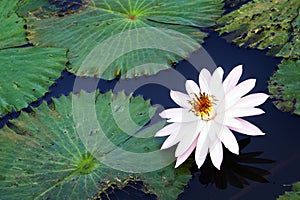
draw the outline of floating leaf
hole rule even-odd
[[[149,101],[145,101],[140,97],[126,96],[123,92],[115,95],[110,92],[103,94],[82,92],[77,95],[62,96],[58,99],[53,99],[53,103],[48,106],[45,102],[39,107],[28,113],[22,112],[19,118],[11,121],[12,127],[6,126],[0,130],[0,148],[1,154],[0,163],[0,189],[1,197],[5,199],[80,199],[80,200],[98,196],[104,194],[109,187],[122,188],[130,181],[142,181],[144,185],[143,191],[157,195],[159,199],[176,199],[179,193],[183,192],[183,187],[191,177],[187,165],[175,171],[173,164],[156,171],[136,174],[117,170],[106,164],[111,155],[120,148],[126,150],[139,153],[140,157],[144,153],[156,151],[160,152],[161,141],[154,137],[144,138],[138,138],[139,133],[149,132],[153,135],[165,124],[164,120],[146,128],[141,131],[130,125],[128,118],[124,118],[128,112],[131,119],[139,126],[143,126],[148,122],[154,111]],[[83,124],[91,124],[90,120],[74,122],[72,99],[92,97],[92,95],[96,96],[93,102],[101,130],[93,127],[89,130],[85,130],[84,135],[79,135],[78,128]],[[93,114],[87,111],[89,105],[81,105],[76,112],[87,116]],[[137,162],[128,164],[137,165],[149,165],[156,160],[140,160],[136,157]],[[114,118],[118,117],[124,121],[123,125],[126,132],[122,130]],[[110,146],[105,140],[97,139],[107,137],[115,146]],[[90,139],[95,142],[95,146],[90,146],[89,152],[86,147],[89,143]],[[131,159],[123,156],[122,160],[113,160],[113,164]],[[133,137],[126,131],[135,132]],[[167,155],[172,155],[173,151]]]
[[[37,99],[42,96],[48,91],[48,87],[53,84],[55,79],[59,78],[61,71],[65,68],[66,58],[66,50],[57,48],[28,47],[29,48],[13,48],[0,50],[0,66],[2,78],[0,80],[0,117],[14,110],[18,111]]]
[[[275,105],[281,110],[285,112],[292,112],[299,115],[300,113],[300,81],[299,83],[300,75],[300,60],[283,60],[281,64],[279,65],[279,69],[273,75],[270,79],[269,84],[269,91],[273,100]]]
[[[26,47],[28,48],[15,48],[15,46],[27,45],[24,26],[25,24],[23,19],[18,17],[15,11],[18,7],[17,5],[18,1],[14,0],[10,1],[6,0],[2,0],[0,4],[0,19],[2,24],[0,31],[0,66],[2,78],[0,80],[0,117],[14,110],[18,111],[45,94],[48,90],[49,86],[53,84],[55,79],[59,78],[61,72],[65,67],[67,61],[66,56],[66,49],[56,48]]]
[[[285,194],[281,195],[276,199],[279,200],[299,200],[300,198],[300,182],[296,182],[298,183],[294,183],[293,186],[293,190],[288,192],[285,192]]]
[[[18,0],[1,0],[0,5],[0,19],[1,23],[0,36],[0,49],[6,48],[8,47],[22,45],[27,43],[25,36],[25,31],[24,27],[25,23],[24,19],[18,17],[18,15],[13,11],[15,11]]]
[[[214,25],[214,21],[222,12],[223,5],[222,0],[172,1],[168,0],[158,1],[121,0],[117,2],[113,0],[109,0],[105,1],[95,0],[86,5],[82,12],[62,17],[57,16],[52,14],[45,19],[41,19],[33,15],[27,19],[28,23],[28,39],[36,45],[69,48],[68,57],[71,65],[69,70],[77,75],[86,76],[95,76],[110,79],[112,79],[119,75],[130,78],[143,75],[155,74],[160,70],[169,68],[172,63],[187,57],[192,52],[196,50],[200,47],[198,42],[202,42],[205,34],[194,27],[206,27]]]
[[[243,6],[239,9],[228,14],[220,18],[218,22],[221,27],[217,30],[221,33],[230,33],[224,37],[228,40],[232,41],[240,46],[242,46],[260,49],[269,49],[268,55],[273,55],[287,57],[299,58],[300,54],[300,44],[299,46],[300,37],[299,16],[300,0],[255,0]]]

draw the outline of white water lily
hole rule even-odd
[[[204,162],[209,152],[213,165],[219,170],[223,159],[223,149],[222,144],[233,153],[239,154],[239,147],[236,139],[231,130],[244,134],[253,136],[258,135],[265,135],[259,128],[245,120],[240,118],[243,117],[263,114],[264,111],[255,107],[265,102],[269,95],[262,93],[256,93],[245,96],[248,92],[254,88],[255,84],[255,79],[249,79],[237,84],[241,76],[243,70],[241,64],[232,70],[226,78],[222,82],[224,72],[221,67],[217,68],[212,75],[207,69],[202,69],[199,75],[199,85],[192,80],[187,80],[185,85],[187,94],[171,90],[170,95],[173,101],[182,108],[173,108],[167,109],[160,113],[160,117],[168,119],[169,124],[156,133],[156,137],[169,136],[160,149],[165,149],[178,144],[175,153],[177,159],[175,167],[177,167],[183,163],[195,149],[195,159],[198,167],[200,168]]]

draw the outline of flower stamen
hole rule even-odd
[[[202,94],[200,91],[199,95],[195,94],[194,93],[195,98],[193,98],[193,100],[188,101],[192,106],[193,107],[189,110],[192,111],[196,116],[200,116],[202,120],[203,120],[207,121],[211,119],[213,110],[213,106],[215,99],[213,96],[209,95],[204,92]]]

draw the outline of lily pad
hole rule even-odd
[[[25,22],[26,21],[22,18],[18,17],[18,16],[15,12],[15,10],[17,6],[18,0],[2,0],[0,4],[0,19],[1,23],[0,38],[0,49],[7,48],[12,46],[16,46],[26,44],[27,42],[25,36],[26,32],[24,28]]]
[[[128,108],[133,121],[140,126],[144,126],[149,121],[154,111],[149,101],[145,101],[140,97],[127,96],[123,93],[114,94],[110,92],[103,94],[82,92],[76,95],[62,96],[58,99],[53,99],[53,103],[48,105],[44,102],[40,107],[34,108],[31,113],[22,112],[20,117],[11,121],[12,127],[6,126],[0,130],[0,148],[1,154],[0,163],[0,189],[1,197],[5,199],[66,199],[79,200],[95,197],[105,193],[111,186],[122,189],[130,181],[142,181],[144,185],[142,190],[156,195],[160,199],[176,199],[179,193],[183,192],[184,187],[191,177],[187,165],[175,171],[173,163],[156,171],[144,173],[133,173],[117,170],[105,164],[105,160],[109,158],[109,154],[113,153],[118,147],[132,152],[145,153],[159,150],[162,141],[154,137],[144,138],[135,137],[141,132],[135,130],[132,126],[124,127],[129,131],[136,131],[134,137],[122,131],[112,116],[124,117]],[[95,95],[94,103],[98,121],[101,126],[101,130],[87,130],[85,135],[79,135],[77,131],[80,123],[89,123],[89,121],[81,122],[74,122],[72,109],[72,98],[86,97],[90,95]],[[98,140],[97,145],[87,150],[86,143],[91,135],[106,136],[115,146],[109,149],[104,140]],[[156,125],[145,127],[142,132],[147,132],[153,135],[166,123],[162,121]],[[130,102],[126,105],[119,105],[115,102]],[[142,162],[150,164],[155,160],[144,160]],[[84,109],[86,105],[82,105],[80,109]],[[125,117],[122,121],[129,121]],[[114,160],[116,164],[121,160]],[[128,159],[124,156],[123,160]],[[140,164],[136,161],[135,165]],[[113,107],[117,106],[117,110]]]
[[[274,104],[281,110],[285,112],[291,112],[300,115],[300,81],[299,83],[300,75],[300,60],[283,60],[281,64],[279,65],[279,69],[273,75],[270,79],[269,84],[269,91],[273,100]]]
[[[12,111],[18,111],[26,106],[31,102],[36,100],[47,92],[49,87],[54,83],[54,80],[60,77],[61,72],[65,67],[67,61],[66,56],[66,49],[58,48],[27,47],[23,48],[15,48],[15,46],[27,45],[27,41],[25,35],[24,20],[18,16],[14,11],[18,8],[16,0],[9,1],[7,0],[3,0],[0,4],[0,18],[1,22],[0,37],[0,66],[2,78],[0,80],[0,117]]]
[[[0,50],[0,65],[2,78],[0,80],[0,117],[12,111],[18,111],[37,99],[42,96],[48,91],[48,87],[52,85],[55,79],[59,78],[62,70],[65,68],[66,60],[66,49],[55,48],[29,47],[27,48],[13,48]]]
[[[268,0],[256,0],[246,4],[239,9],[228,14],[220,18],[218,21],[220,28],[216,29],[221,33],[219,34],[228,33],[225,37],[228,41],[232,41],[240,46],[242,46],[260,49],[269,49],[268,54],[288,58],[299,58],[300,54],[300,29],[299,24],[300,18],[299,14],[300,2],[299,0],[276,0],[272,1]]]
[[[294,189],[291,191],[285,192],[285,194],[278,196],[280,197],[276,199],[279,200],[296,200],[300,199],[300,182],[296,182],[298,183],[294,183],[292,188]]]
[[[46,17],[40,18],[33,14],[27,19],[28,29],[28,38],[33,44],[41,46],[61,47],[69,49],[68,56],[70,63],[69,71],[81,76],[95,76],[108,79],[112,79],[120,75],[124,77],[130,78],[138,76],[154,74],[163,69],[168,69],[172,63],[187,57],[192,52],[198,49],[206,34],[200,31],[195,27],[208,27],[214,25],[215,19],[219,17],[222,12],[223,4],[221,0],[170,1],[170,0],[155,1],[121,0],[117,2],[113,0],[102,1],[98,0],[94,0],[86,4],[81,12],[76,13],[62,17],[53,14]],[[43,13],[40,10],[36,12]]]

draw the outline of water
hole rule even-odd
[[[300,160],[299,152],[300,148],[298,144],[300,137],[297,130],[300,128],[299,117],[288,113],[284,113],[275,108],[270,99],[260,107],[266,112],[266,114],[254,117],[245,118],[259,127],[267,134],[265,136],[251,137],[251,142],[243,151],[244,153],[262,151],[262,155],[258,157],[274,160],[276,163],[266,164],[249,164],[249,165],[268,170],[272,174],[265,177],[270,183],[258,183],[253,181],[249,181],[250,185],[241,189],[230,185],[225,189],[220,189],[216,188],[215,184],[203,185],[198,181],[200,173],[196,171],[186,190],[178,198],[183,200],[212,199],[253,199],[258,197],[261,199],[275,199],[286,190],[291,188],[282,186],[298,181],[300,178],[299,168]],[[219,37],[217,33],[211,32],[209,37],[205,41],[203,46],[213,59],[217,65],[223,67],[226,75],[233,67],[239,64],[243,64],[244,71],[240,81],[250,78],[257,79],[256,87],[250,92],[261,92],[268,93],[267,84],[269,78],[275,71],[281,59],[267,56],[266,57],[265,52],[257,50],[240,48],[234,45],[229,44],[223,39]],[[151,99],[152,104],[162,104],[165,108],[177,106],[170,98],[168,89],[157,84],[151,84],[143,86],[134,92],[137,94],[143,95],[145,99]],[[197,82],[198,73],[188,62],[182,61],[175,68],[188,79],[193,79]],[[170,79],[169,72],[160,72],[160,78]],[[237,138],[245,138],[240,134],[236,133]],[[134,81],[129,79],[127,82]]]
[[[266,103],[260,106],[267,114],[246,118],[261,128],[266,134],[265,136],[251,137],[250,143],[242,150],[243,153],[256,152],[263,152],[257,157],[269,160],[261,160],[262,163],[254,164],[252,159],[248,159],[249,164],[237,162],[241,157],[234,158],[232,162],[227,162],[228,166],[227,173],[240,174],[240,183],[244,180],[248,181],[249,185],[242,183],[242,186],[233,181],[229,184],[230,175],[227,175],[227,180],[212,168],[207,161],[204,167],[205,173],[193,167],[193,176],[184,192],[178,196],[180,200],[216,199],[236,199],[251,200],[256,198],[265,199],[275,199],[286,190],[291,188],[283,185],[292,183],[300,180],[299,165],[300,163],[299,148],[300,135],[298,131],[300,128],[299,117],[288,113],[284,113],[278,110],[269,99]],[[266,56],[265,52],[251,49],[240,48],[234,45],[228,43],[214,32],[209,31],[210,36],[206,38],[203,46],[213,59],[216,64],[223,67],[225,71],[225,76],[235,66],[239,64],[243,64],[244,70],[241,81],[249,78],[253,78],[257,79],[256,86],[252,92],[263,92],[268,93],[267,84],[269,78],[275,71],[281,59]],[[174,107],[177,105],[169,98],[169,89],[159,84],[148,84],[142,86],[134,91],[134,95],[141,95],[146,99],[151,99],[152,104],[159,104],[165,108]],[[52,98],[57,98],[61,95],[68,95],[73,89],[75,76],[65,71],[64,71],[61,78],[57,80],[55,85],[50,87],[50,92],[37,101],[30,104],[31,106],[38,107],[43,100],[50,102]],[[122,190],[110,190],[110,199],[155,199],[154,195],[147,195],[137,189],[143,186],[140,182],[127,187]],[[88,90],[88,85],[98,81],[98,87],[102,93],[110,90],[114,90],[119,81],[129,85],[134,84],[136,80],[120,80],[116,79],[111,81],[100,80],[92,78],[80,78],[83,84],[81,89]],[[182,61],[176,65],[176,70],[182,74],[188,79],[192,79],[197,80],[198,72],[186,61]],[[0,127],[7,123],[9,119],[18,118],[19,112],[13,112],[0,120]],[[255,167],[254,172],[263,175],[267,170],[270,174],[266,176],[254,176],[248,171],[246,166],[250,166]],[[164,71],[157,75],[162,79],[169,79],[172,72]],[[239,140],[246,141],[248,137],[235,133]],[[260,183],[266,179],[270,182],[268,183]],[[29,107],[22,110],[30,112]],[[257,181],[251,181],[245,177],[254,179]],[[227,155],[231,159],[232,155]],[[260,172],[259,169],[265,169]],[[227,183],[224,187],[224,182]],[[132,92],[128,90],[127,93]],[[276,162],[269,162],[272,160]]]
[[[193,170],[194,175],[184,192],[178,198],[182,200],[211,199],[253,199],[258,197],[262,199],[275,199],[279,194],[283,194],[285,190],[291,189],[282,185],[292,183],[300,180],[299,166],[300,160],[299,152],[300,148],[298,144],[300,140],[300,135],[298,131],[300,128],[299,117],[279,111],[269,100],[260,107],[265,110],[266,114],[254,117],[246,118],[261,128],[266,134],[265,136],[251,137],[251,143],[247,145],[243,151],[244,153],[262,151],[263,153],[258,157],[274,160],[276,163],[262,164],[249,164],[249,165],[267,170],[272,174],[265,177],[270,183],[258,183],[254,181],[247,181],[251,184],[241,189],[233,186],[228,183],[226,189],[218,189],[214,183],[206,185],[201,184],[199,180],[200,173],[199,170]],[[281,59],[265,56],[265,52],[256,50],[240,48],[228,43],[217,35],[217,33],[211,32],[209,37],[205,41],[203,46],[214,60],[216,64],[222,66],[225,71],[225,76],[235,66],[239,64],[243,64],[244,71],[241,80],[249,78],[257,78],[257,84],[252,92],[268,92],[267,87],[267,82],[276,69],[276,67]],[[151,99],[151,104],[160,104],[166,108],[176,106],[169,96],[169,89],[157,84],[148,84],[136,89],[134,95],[141,95],[146,99]],[[61,95],[66,95],[72,91],[75,76],[65,71],[66,72],[62,72],[62,77],[57,80],[55,85],[50,88],[50,92],[36,102],[30,104],[35,107],[39,105],[42,100],[51,101],[51,98],[57,98]],[[146,195],[131,187],[125,187],[125,192],[120,190],[112,191],[111,199],[117,198],[122,199],[156,199],[152,196]],[[176,66],[176,70],[181,73],[188,79],[192,79],[197,80],[198,73],[187,61],[182,61]],[[118,80],[109,81],[101,80],[98,83],[98,88],[103,92],[114,89]],[[99,80],[93,78],[82,78],[82,89],[87,89],[89,84]],[[14,113],[4,117],[0,122],[3,125],[9,119],[17,117],[19,113]],[[159,76],[164,79],[170,78],[170,71],[159,72]],[[134,83],[136,80],[122,80],[125,84]],[[245,138],[239,133],[234,134],[240,139]],[[31,111],[27,107],[24,111]]]

